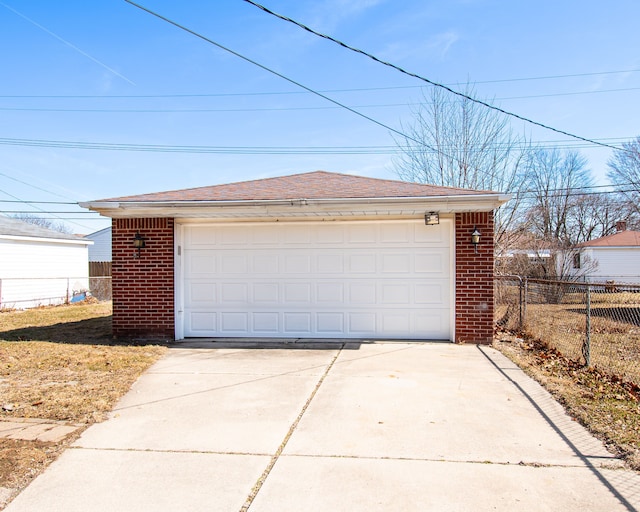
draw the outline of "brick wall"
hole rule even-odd
[[[493,212],[475,212],[471,213],[457,213],[455,220],[456,290],[455,316],[456,343],[468,343],[491,344],[493,336],[493,287],[494,243],[493,239],[494,227]],[[476,253],[474,247],[471,243],[471,234],[475,226],[482,235]]]
[[[113,298],[113,336],[120,338],[133,338],[174,339],[174,219],[160,218],[144,218],[140,219],[112,219],[112,276]],[[138,252],[133,246],[133,240],[137,231],[146,239],[146,247],[141,250],[138,258]]]

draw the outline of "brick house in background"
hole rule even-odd
[[[113,297],[113,334],[117,337],[192,338],[331,338],[449,340],[462,343],[490,343],[493,335],[493,211],[509,199],[497,192],[451,188],[317,171],[303,174],[191,189],[123,197],[88,202],[81,205],[112,219]]]

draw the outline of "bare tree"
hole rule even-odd
[[[72,232],[64,223],[60,222],[54,222],[48,219],[30,214],[23,213],[21,214],[16,214],[12,215],[13,218],[44,228],[49,229],[63,233],[67,234],[71,234]]]
[[[527,145],[524,138],[515,136],[511,130],[506,116],[465,98],[453,98],[440,88],[432,88],[427,95],[423,93],[423,103],[413,112],[414,120],[410,126],[403,126],[403,131],[408,136],[396,141],[401,155],[395,160],[395,171],[402,180],[479,190],[491,190],[506,193],[514,193],[514,198],[496,213],[496,239],[498,244],[517,217],[520,200],[518,192],[525,178],[524,167]],[[468,96],[474,96],[473,87],[468,84],[465,91]]]
[[[538,149],[530,155],[528,169],[530,190],[528,194],[526,222],[528,230],[541,239],[549,242],[554,241],[566,248],[589,239],[593,229],[584,223],[587,218],[591,224],[591,212],[595,209],[589,199],[588,189],[592,184],[591,172],[586,166],[586,160],[579,153],[572,151],[564,153],[556,149]]]
[[[636,212],[640,212],[640,136],[635,139],[622,145],[622,149],[615,152],[612,158],[608,162],[609,171],[607,175],[613,184],[618,186],[629,200],[630,204],[635,207]]]

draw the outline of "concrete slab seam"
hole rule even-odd
[[[547,413],[513,376],[504,371],[484,347],[477,345],[476,347],[495,368],[500,373],[519,390],[519,391],[532,405],[550,426],[576,455],[596,477],[619,501],[625,508],[631,512],[637,512],[637,510],[606,477],[598,469],[589,459],[589,457],[584,455],[565,433],[557,426],[553,420]],[[521,372],[515,372],[515,375],[522,375],[525,373]]]
[[[343,342],[319,379],[295,420],[294,420],[280,445],[271,458],[267,466],[252,489],[243,506],[240,508],[240,512],[247,512],[261,489],[264,482],[269,475],[301,420],[319,389],[340,355],[344,347]]]
[[[188,449],[165,449],[123,448],[102,448],[79,446],[69,446],[67,450],[84,451],[109,452],[153,453],[174,454],[197,454],[243,456],[271,457],[272,453],[243,452],[237,451],[198,450]]]
[[[373,456],[361,455],[299,454],[292,454],[282,455],[282,457],[287,458],[330,459],[345,459],[366,460],[377,461],[375,460],[405,461],[426,462],[456,464],[473,464],[486,465],[509,466],[533,467],[548,468],[585,468],[580,464],[570,464],[544,463],[533,461],[520,461],[516,463],[505,461],[483,460],[473,460],[429,458],[409,457]],[[615,471],[626,471],[626,468],[615,465],[609,466],[605,464],[600,468]]]

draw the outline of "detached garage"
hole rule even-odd
[[[461,342],[490,343],[493,330],[493,210],[508,199],[496,192],[476,191],[368,178],[319,171],[304,174],[193,189],[108,199],[81,204],[113,219],[113,326],[115,337],[160,337],[178,339],[194,337],[323,338],[449,340]]]

